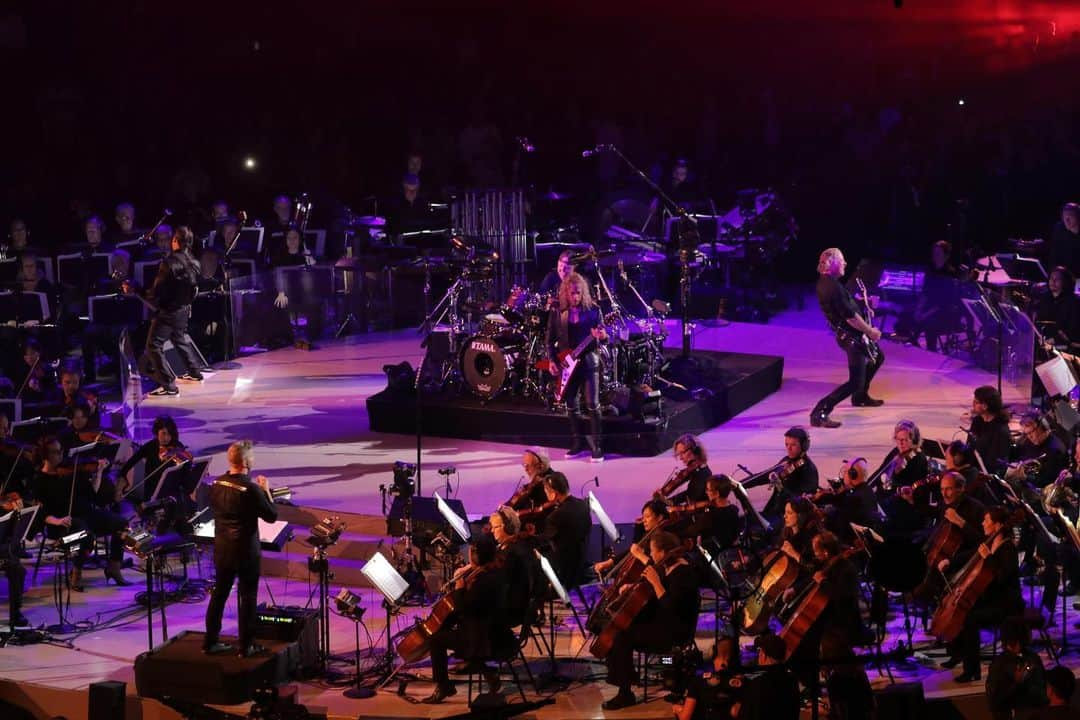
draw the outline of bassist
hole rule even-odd
[[[846,353],[849,373],[849,379],[820,400],[811,412],[811,424],[816,427],[836,428],[842,423],[829,417],[835,406],[850,396],[854,406],[876,407],[882,405],[883,401],[870,396],[869,389],[872,379],[884,361],[884,356],[876,343],[881,337],[881,331],[871,325],[863,316],[853,296],[840,281],[846,267],[846,261],[839,248],[828,248],[821,253],[818,266],[819,277],[816,288],[819,305],[829,324],[836,334],[837,342]]]
[[[604,342],[607,338],[598,307],[591,296],[588,284],[584,277],[575,272],[568,275],[559,288],[557,311],[550,314],[547,338],[549,355],[552,360],[552,372],[558,377],[562,371],[564,360],[560,359],[564,352],[576,350],[592,337],[578,357],[579,364],[567,380],[562,396],[566,401],[572,441],[567,457],[575,457],[582,454],[588,449],[594,462],[601,462],[604,457],[601,445],[600,384],[600,358],[595,341]],[[589,428],[587,436],[583,432],[583,426],[587,420]]]

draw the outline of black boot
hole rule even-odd
[[[603,462],[604,456],[601,444],[602,431],[601,426],[601,416],[599,410],[595,410],[591,412],[589,420],[590,424],[590,434],[588,438],[588,442],[591,456],[590,459],[593,462]]]
[[[568,415],[571,429],[571,445],[566,454],[566,458],[574,458],[586,451],[586,447],[585,440],[581,431],[581,426],[583,419],[577,413],[570,411]]]

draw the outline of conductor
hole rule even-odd
[[[203,648],[205,654],[220,654],[233,650],[230,645],[219,641],[223,611],[234,581],[238,581],[239,656],[249,657],[266,649],[253,642],[261,554],[257,520],[276,521],[277,515],[265,476],[249,477],[254,457],[252,441],[245,440],[232,443],[227,452],[229,471],[215,480],[210,488],[210,503],[215,519],[214,559],[216,570],[215,586],[206,613],[206,631]]]

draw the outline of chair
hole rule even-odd
[[[1022,614],[1006,618],[1005,622],[1017,621],[1022,623],[1033,634],[1037,634],[1046,649],[1047,653],[1055,664],[1059,663],[1059,658],[1049,634],[1046,619],[1042,614],[1040,607],[1025,607]],[[1000,625],[993,629],[992,657],[996,657],[1000,640]]]
[[[515,642],[509,645],[500,652],[492,656],[478,659],[474,658],[469,660],[468,667],[468,704],[471,708],[473,701],[473,677],[477,676],[478,696],[482,694],[483,682],[483,672],[488,661],[496,663],[495,672],[499,674],[504,664],[509,669],[523,702],[528,702],[518,674],[512,663],[521,653],[521,641],[515,636]],[[490,688],[492,692],[496,692],[495,688]],[[528,670],[528,666],[526,662],[524,667]],[[529,672],[530,677],[532,677],[531,670]],[[534,688],[536,682],[534,677]]]

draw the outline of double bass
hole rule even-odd
[[[967,616],[979,598],[994,581],[994,569],[980,553],[975,553],[956,576],[955,582],[941,601],[931,620],[930,630],[932,634],[947,642],[954,640],[963,629]],[[989,549],[991,557],[996,547],[997,540],[1006,531],[1000,530],[982,543]],[[1001,542],[1008,541],[1002,537]]]

